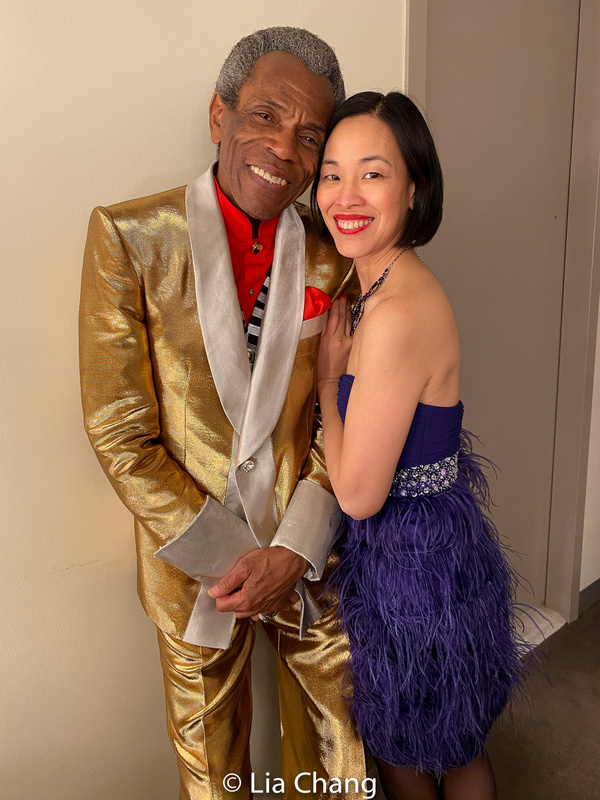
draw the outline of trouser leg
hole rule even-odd
[[[158,629],[158,639],[165,686],[168,730],[170,739],[177,756],[181,785],[179,800],[248,800],[250,780],[249,740],[252,712],[250,660],[254,639],[254,626],[247,620],[237,623],[230,648],[220,650],[188,644],[172,637]],[[235,792],[228,792],[223,785],[224,777],[232,773],[241,777],[242,788]]]
[[[364,797],[361,787],[365,776],[365,762],[363,745],[355,730],[350,714],[349,696],[351,689],[349,676],[342,690],[342,684],[348,660],[348,642],[335,619],[335,609],[330,609],[310,628],[301,642],[298,636],[298,608],[277,615],[272,622],[265,624],[264,628],[278,656],[277,660],[282,738],[282,774],[286,788],[285,799],[315,797],[326,799]]]

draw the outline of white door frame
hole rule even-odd
[[[560,355],[557,394],[557,408],[546,592],[546,605],[557,610],[569,621],[578,617],[583,533],[588,465],[600,284],[600,256],[595,234],[600,232],[599,200],[600,194],[600,103],[597,77],[600,73],[600,7],[595,0],[581,0],[568,212]]]

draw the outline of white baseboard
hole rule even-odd
[[[532,607],[517,610],[517,615],[523,626],[522,638],[530,645],[536,646],[548,638],[566,624],[566,620],[558,612],[543,606],[536,608]]]

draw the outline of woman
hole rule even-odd
[[[519,654],[513,639],[512,597],[515,579],[498,544],[497,532],[481,508],[487,498],[487,484],[465,433],[461,431],[463,407],[459,399],[460,347],[452,309],[440,285],[413,248],[429,242],[441,222],[442,176],[432,137],[417,107],[405,95],[364,92],[349,99],[332,116],[313,196],[339,251],[354,260],[362,291],[351,313],[345,298],[334,303],[321,341],[318,389],[323,423],[325,455],[332,485],[342,509],[340,563],[333,579],[340,594],[339,611],[349,636],[354,690],[353,710],[359,729],[377,762],[388,800],[444,797],[463,800],[495,798],[494,777],[483,745],[490,726],[504,706],[519,675]]]

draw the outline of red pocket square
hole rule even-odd
[[[332,305],[330,298],[324,291],[314,287],[307,286],[305,289],[305,299],[303,321],[317,317],[326,312]]]

